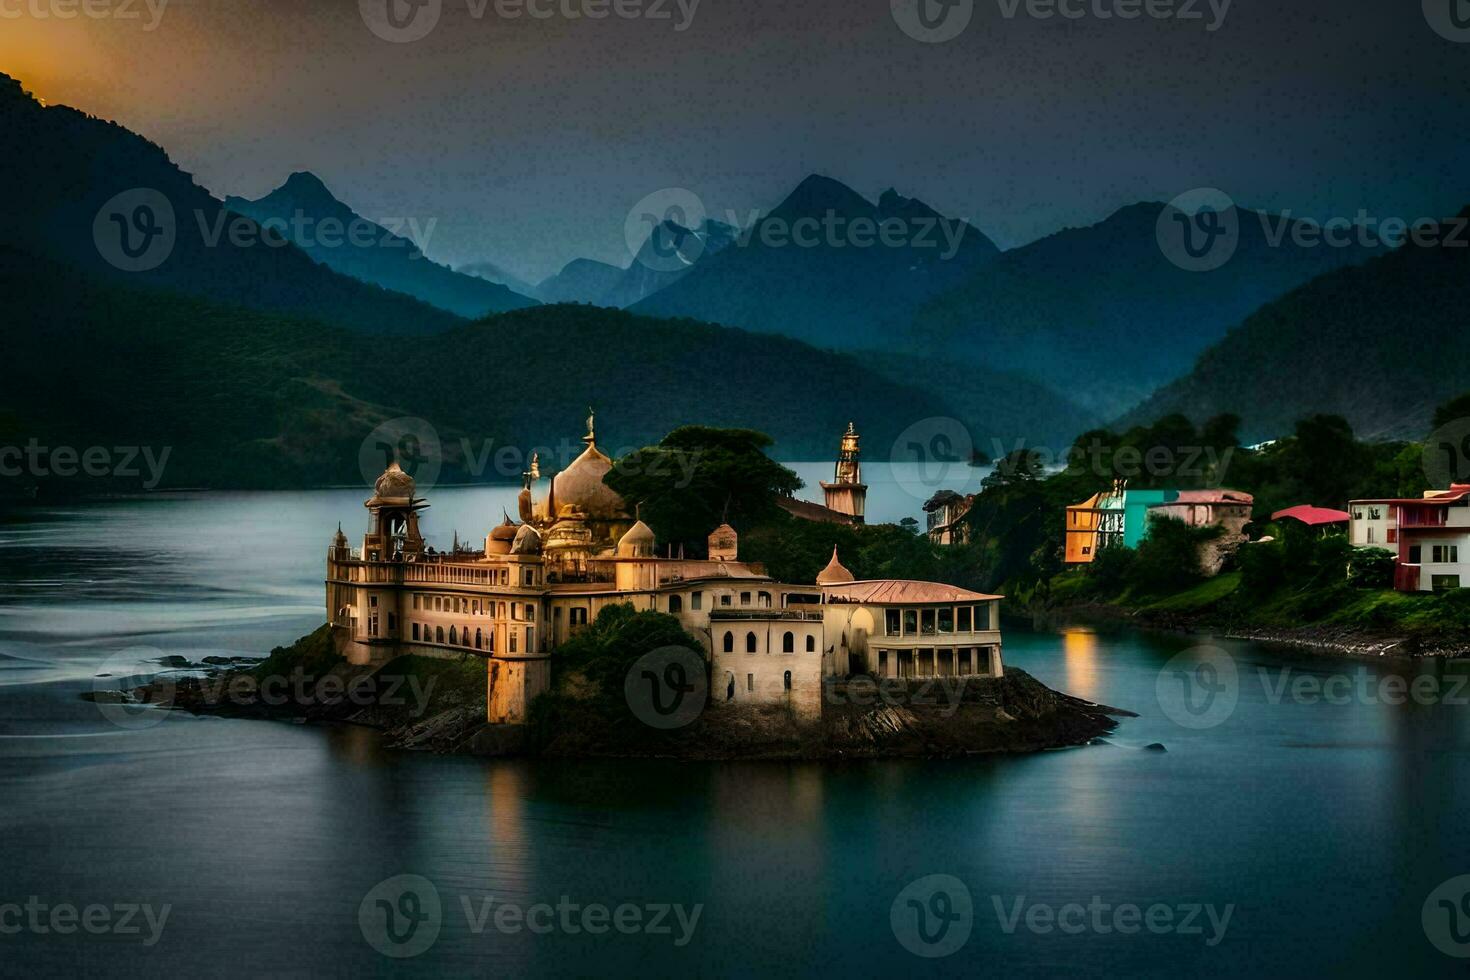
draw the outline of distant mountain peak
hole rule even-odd
[[[873,212],[873,204],[845,184],[832,178],[818,174],[810,174],[796,188],[776,209],[772,214],[787,215],[814,215],[830,212],[851,216]]]
[[[298,171],[291,173],[279,190],[286,190],[297,195],[320,195],[335,198],[321,179],[310,171]]]

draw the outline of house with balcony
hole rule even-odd
[[[1396,552],[1395,589],[1408,592],[1442,591],[1461,588],[1470,583],[1470,484],[1455,484],[1447,490],[1427,491],[1422,498],[1355,500],[1350,505],[1352,543],[1358,546],[1387,548]]]

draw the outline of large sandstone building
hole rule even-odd
[[[376,481],[360,550],[352,548],[340,527],[327,556],[326,600],[335,646],[353,664],[377,664],[408,653],[432,657],[482,656],[487,666],[489,722],[520,725],[532,700],[550,685],[550,666],[558,647],[610,605],[622,603],[673,615],[701,642],[710,674],[712,703],[787,703],[799,718],[820,716],[823,678],[856,673],[895,678],[1001,675],[1002,668],[997,598],[935,583],[893,580],[855,581],[836,555],[812,584],[777,583],[759,564],[740,561],[738,534],[727,524],[711,530],[706,559],[659,557],[654,533],[603,480],[613,462],[597,448],[590,418],[584,453],[549,481],[544,498],[536,499],[539,474],[534,462],[519,495],[519,521],[506,518],[485,536],[483,550],[437,554],[425,546],[419,518],[427,503],[396,461]],[[856,436],[851,427],[843,440],[836,481],[826,488],[829,506],[862,506]]]

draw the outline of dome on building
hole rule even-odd
[[[617,556],[621,558],[634,558],[653,557],[656,542],[654,533],[650,527],[639,519],[619,541],[617,547]]]
[[[415,480],[402,469],[395,458],[375,482],[375,496],[380,499],[412,499],[416,490]]]
[[[518,555],[526,555],[539,554],[542,549],[542,541],[540,533],[530,524],[520,525],[510,549],[510,553]]]
[[[593,533],[586,520],[586,516],[579,508],[568,506],[561,508],[562,515],[546,532],[543,546],[544,550],[575,550],[590,551],[593,544]]]
[[[612,467],[612,461],[597,449],[595,443],[589,443],[587,449],[565,469],[553,478],[550,500],[554,501],[557,513],[546,513],[547,519],[556,519],[563,507],[570,505],[577,507],[591,520],[612,520],[628,517],[627,507],[622,497],[604,483],[603,479]]]
[[[834,545],[833,555],[829,563],[816,577],[816,585],[831,585],[851,583],[855,581],[853,574],[839,562],[837,549]]]
[[[506,554],[510,552],[511,546],[518,534],[519,528],[506,514],[503,523],[492,529],[487,537],[486,550],[488,554]]]

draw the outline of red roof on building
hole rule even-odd
[[[1307,505],[1300,505],[1275,512],[1270,516],[1273,521],[1289,517],[1309,526],[1321,526],[1349,522],[1350,514],[1344,511]]]
[[[1399,498],[1368,498],[1351,501],[1352,504],[1365,503],[1400,504],[1450,503],[1460,500],[1470,494],[1470,484],[1453,484],[1448,490],[1435,492],[1423,497]]]
[[[868,580],[823,587],[828,601],[859,603],[886,604],[956,603],[995,600],[1004,597],[978,593],[952,586],[931,582],[907,580]]]

